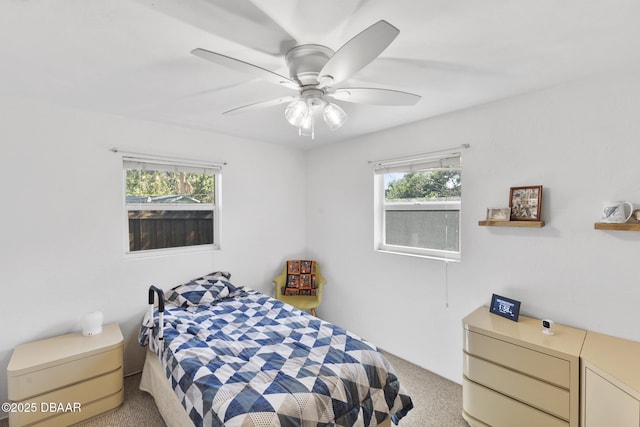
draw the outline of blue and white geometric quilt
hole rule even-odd
[[[388,361],[376,347],[347,331],[258,292],[247,290],[234,297],[220,299],[211,304],[183,307],[166,304],[164,315],[164,350],[160,357],[173,389],[196,426],[256,427],[287,426],[376,426],[390,416],[395,424],[413,407],[412,401],[401,387]],[[141,344],[146,345],[146,330],[143,325],[140,336]],[[153,330],[151,339],[156,340],[157,326]]]

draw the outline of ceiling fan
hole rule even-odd
[[[299,134],[315,137],[315,116],[322,116],[329,129],[334,130],[342,126],[348,117],[343,109],[330,100],[336,100],[357,103],[393,106],[407,106],[416,104],[422,97],[418,95],[395,90],[363,87],[344,87],[340,85],[379,56],[399,34],[399,30],[384,20],[380,20],[355,36],[335,52],[326,46],[315,44],[305,44],[292,47],[284,56],[291,76],[287,77],[253,64],[218,53],[199,48],[195,49],[190,53],[209,61],[296,90],[297,94],[258,102],[225,111],[223,114],[239,113],[288,103],[285,112],[285,117],[290,124],[298,128]]]

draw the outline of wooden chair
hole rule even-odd
[[[323,288],[326,282],[325,278],[321,274],[319,265],[316,261],[316,274],[317,294],[314,296],[305,296],[297,295],[291,296],[283,295],[282,291],[286,284],[287,278],[287,265],[286,261],[281,274],[272,281],[276,287],[276,298],[297,308],[304,311],[310,311],[313,316],[316,316],[316,308],[321,304]]]

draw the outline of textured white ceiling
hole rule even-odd
[[[224,0],[1,0],[0,5],[0,95],[27,97],[57,104],[224,133],[249,138],[299,146],[310,146],[350,138],[568,81],[640,61],[640,0],[625,0]],[[399,36],[381,55],[347,82],[351,85],[385,88],[416,93],[423,97],[417,105],[409,107],[386,107],[341,103],[350,118],[344,126],[333,133],[318,125],[315,142],[300,136],[283,118],[284,105],[233,115],[221,115],[224,110],[292,93],[288,89],[215,65],[189,53],[197,47],[229,55],[288,76],[283,53],[294,43],[319,43],[336,50],[357,33],[383,18],[401,30]]]

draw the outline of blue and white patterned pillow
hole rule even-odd
[[[201,278],[195,280],[204,279],[210,280],[215,279],[224,279],[228,281],[231,277],[231,273],[227,272],[219,271],[217,271],[204,276]]]
[[[203,305],[211,305],[225,298],[238,296],[243,294],[242,287],[237,287],[227,280],[230,274],[221,274],[218,272],[198,278],[187,283],[176,287],[170,290],[166,294],[166,301],[180,307],[195,307]]]

